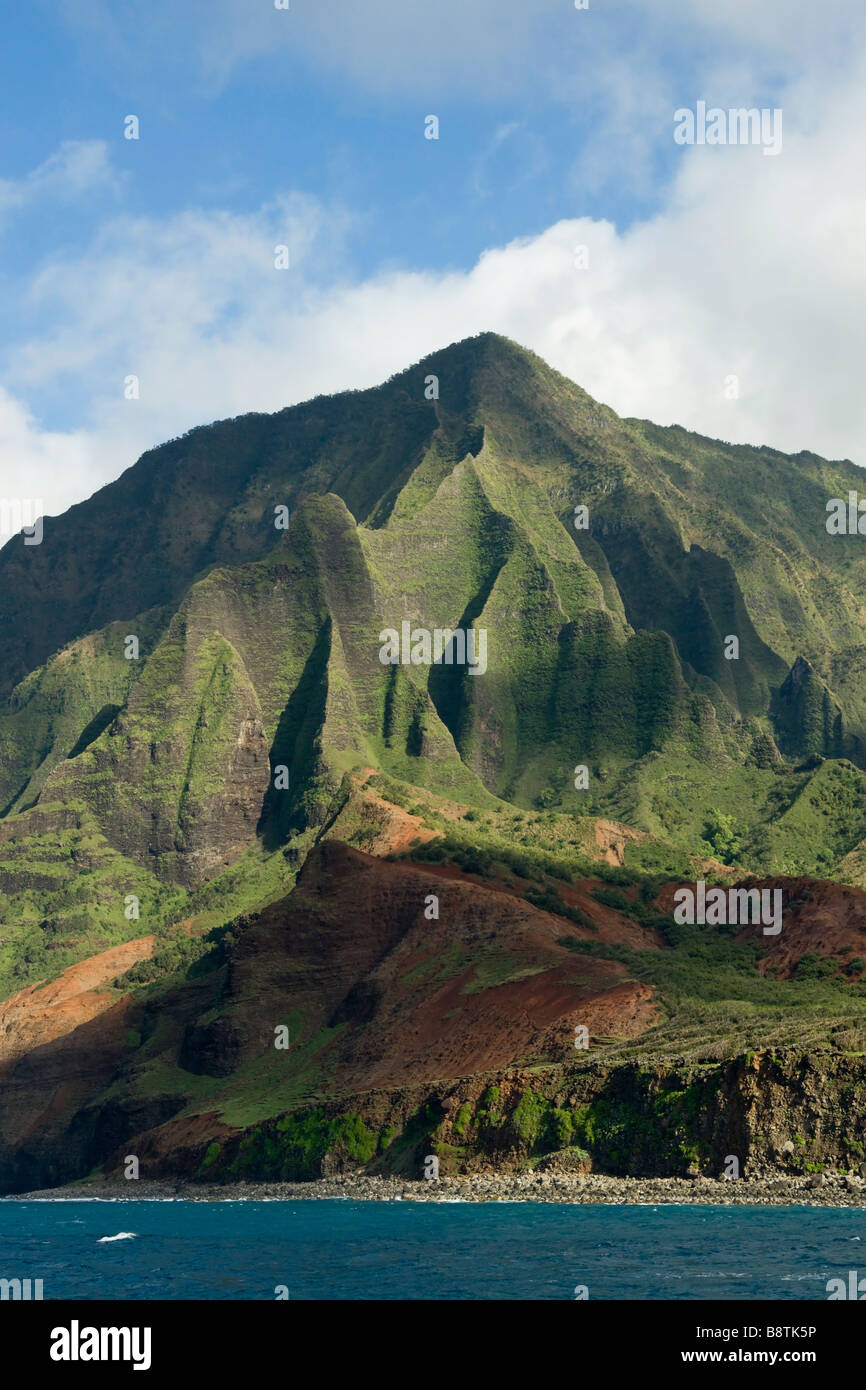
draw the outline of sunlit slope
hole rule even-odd
[[[289,889],[298,867],[339,806],[344,776],[366,766],[481,811],[508,806],[620,822],[690,855],[716,855],[757,871],[861,877],[866,824],[865,536],[827,534],[827,501],[858,487],[855,465],[714,442],[682,430],[623,420],[521,347],[489,333],[442,350],[378,388],[204,427],[147,454],[115,483],[46,526],[41,547],[11,541],[0,553],[0,677],[8,697],[0,710],[0,977],[18,971],[17,982],[155,928],[170,933],[188,916],[216,925]],[[422,649],[438,632],[473,632],[482,662],[431,662]],[[423,658],[384,660],[386,634],[407,630]]]

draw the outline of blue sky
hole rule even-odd
[[[486,247],[540,232],[560,217],[607,217],[622,227],[654,211],[675,168],[677,151],[669,139],[669,102],[660,87],[652,93],[658,129],[646,141],[643,168],[634,168],[633,141],[605,137],[605,88],[588,81],[595,55],[614,44],[639,51],[646,38],[639,10],[629,7],[599,17],[556,6],[543,52],[562,44],[557,67],[563,87],[552,93],[542,74],[524,74],[518,88],[450,81],[437,65],[410,90],[325,66],[310,52],[287,44],[249,54],[220,76],[210,72],[189,23],[175,31],[173,43],[138,42],[131,25],[112,35],[95,27],[46,22],[57,9],[37,2],[8,17],[0,60],[0,116],[5,179],[23,179],[52,155],[61,141],[106,141],[123,186],[64,210],[62,236],[71,245],[82,242],[118,202],[129,212],[163,216],[191,206],[243,212],[288,188],[349,205],[363,219],[351,246],[352,271],[368,275],[384,264],[437,269],[471,266]],[[38,207],[17,222],[7,253],[24,265],[47,253],[59,229]],[[665,57],[666,86],[689,96],[690,43]],[[123,116],[139,113],[143,130],[140,142],[121,141]],[[274,26],[289,30],[305,0],[295,0],[293,12],[267,14]],[[583,167],[600,135],[606,142],[604,169]],[[423,140],[424,116],[437,113],[441,124],[439,141]],[[147,24],[147,8],[128,10],[138,26]]]
[[[864,421],[844,378],[861,359],[863,169],[856,138],[863,119],[864,25],[850,0],[710,4],[708,0],[593,0],[581,11],[569,0],[293,0],[287,12],[267,0],[156,0],[138,7],[95,0],[35,0],[4,16],[0,63],[0,494],[19,495],[24,474],[57,511],[128,466],[142,449],[207,419],[291,403],[317,391],[368,385],[445,343],[489,326],[524,341],[616,409],[739,439],[855,456]],[[752,148],[684,149],[672,141],[674,109],[710,104],[781,108],[785,119],[785,148],[777,161]],[[282,278],[273,266],[273,246],[287,243],[292,267]],[[131,372],[141,379],[140,399],[125,400],[122,384]],[[140,140],[122,138],[127,114],[140,117]],[[589,269],[574,270],[577,244],[590,247]],[[439,140],[424,140],[424,118],[439,117]],[[734,402],[723,385],[733,375],[739,382]]]

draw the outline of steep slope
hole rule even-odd
[[[144,1178],[185,1175],[203,1178],[306,1178],[357,1166],[418,1176],[426,1154],[437,1153],[445,1172],[491,1166],[528,1167],[549,1159],[619,1172],[683,1173],[691,1163],[717,1174],[729,1152],[797,1172],[826,1161],[848,1166],[863,1152],[864,1119],[850,1101],[866,1084],[862,1052],[866,1034],[866,894],[800,879],[757,885],[784,892],[787,932],[769,940],[757,930],[674,929],[670,909],[677,883],[656,884],[655,898],[589,879],[553,895],[551,882],[465,871],[453,863],[388,862],[325,838],[309,856],[292,894],[234,923],[189,970],[166,975],[141,988],[152,943],[143,939],[74,968],[47,990],[22,991],[0,1010],[0,1027],[18,1017],[27,1027],[16,1045],[0,1039],[0,1191],[83,1178],[94,1169],[118,1176],[134,1154]],[[808,1152],[790,1153],[796,1134],[816,1135]],[[530,901],[540,887],[551,907]],[[588,1047],[574,1045],[583,1028]]]
[[[116,482],[47,526],[39,548],[13,540],[0,552],[0,672],[9,695],[0,719],[0,996],[146,931],[173,951],[184,918],[212,928],[285,895],[321,829],[342,812],[346,776],[365,766],[483,814],[554,807],[592,858],[595,822],[609,819],[643,835],[620,850],[670,870],[677,855],[720,858],[760,872],[843,874],[863,882],[866,800],[863,749],[866,574],[858,536],[828,535],[825,502],[857,485],[854,465],[725,444],[619,417],[517,345],[489,333],[445,348],[378,388],[201,428],[146,455]],[[474,639],[482,664],[452,662],[455,630]],[[410,650],[383,662],[387,634],[407,630]],[[430,657],[435,632],[446,632],[446,660]]]
[[[259,559],[273,546],[274,506],[295,507],[306,495],[335,492],[357,520],[377,528],[415,515],[457,464],[486,450],[507,464],[510,488],[525,480],[518,507],[528,521],[527,492],[533,493],[531,511],[553,511],[573,538],[574,507],[588,505],[593,565],[615,580],[633,626],[664,627],[691,649],[695,670],[713,679],[722,673],[711,632],[748,617],[755,630],[740,635],[751,648],[742,698],[748,701],[762,675],[803,655],[833,687],[831,653],[861,651],[866,581],[857,536],[830,536],[825,529],[827,500],[857,487],[860,476],[853,464],[723,444],[688,432],[619,418],[524,349],[487,333],[436,353],[379,388],[313,401],[272,416],[249,416],[198,429],[147,454],[118,480],[60,519],[47,519],[43,546],[26,548],[14,539],[0,553],[5,619],[0,654],[6,689],[75,637],[148,608],[177,603],[195,577],[214,565]],[[677,602],[687,605],[697,589],[709,611],[678,617],[670,611]],[[134,515],[136,521],[117,548],[113,528]],[[426,400],[425,384],[437,377],[439,399]],[[652,565],[653,585],[641,584],[643,559]],[[36,614],[31,613],[34,591],[41,597]],[[502,491],[496,506],[510,513]]]

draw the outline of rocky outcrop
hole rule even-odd
[[[798,656],[775,696],[772,707],[780,750],[796,756],[840,757],[847,751],[842,712],[838,703],[827,685],[804,657]]]

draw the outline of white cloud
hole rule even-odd
[[[156,55],[194,66],[205,83],[222,85],[237,67],[262,57],[280,62],[297,57],[321,74],[333,73],[380,93],[427,94],[471,84],[474,94],[511,91],[527,79],[526,55],[553,52],[578,18],[569,0],[535,0],[530,6],[519,0],[437,0],[363,0],[291,0],[290,9],[276,10],[272,0],[251,5],[245,0],[189,0],[180,8],[171,0],[150,0],[145,18],[105,0],[60,0],[65,21],[90,48],[96,42],[110,52],[114,65],[144,76],[147,61]],[[549,32],[552,23],[561,31],[552,44]]]
[[[61,0],[61,14],[88,49],[97,43],[125,80],[150,91],[149,64],[179,64],[207,89],[219,88],[248,63],[267,64],[284,74],[295,61],[307,65],[320,82],[331,78],[380,100],[414,96],[424,105],[433,97],[479,100],[519,99],[529,89],[566,102],[584,116],[599,96],[614,97],[628,85],[638,94],[649,83],[680,70],[699,78],[729,62],[744,77],[750,66],[782,79],[808,67],[833,71],[860,42],[863,10],[859,0],[700,0],[622,0],[615,6],[594,0],[582,11],[570,0],[365,0],[294,0],[288,10],[276,10],[271,0],[185,0],[150,0],[146,16],[105,0]]]
[[[860,387],[866,355],[866,185],[859,141],[866,119],[866,62],[852,51],[844,74],[830,87],[810,72],[783,91],[784,149],[775,159],[755,147],[683,148],[680,171],[661,213],[621,234],[607,221],[561,220],[540,235],[487,251],[471,270],[439,274],[392,270],[355,282],[344,271],[353,219],[310,198],[284,197],[249,215],[190,211],[164,220],[116,218],[104,226],[87,254],[52,261],[34,278],[28,293],[35,320],[53,324],[19,347],[4,373],[10,396],[0,398],[0,495],[82,497],[129,465],[141,450],[202,422],[255,410],[273,410],[322,392],[374,384],[435,348],[485,328],[502,332],[529,346],[614,409],[733,440],[866,460],[866,395]],[[58,394],[81,405],[68,434],[44,434],[23,406]],[[140,400],[124,400],[123,381],[130,372],[141,378]],[[274,270],[274,245],[290,245],[292,269]],[[575,269],[573,251],[580,242],[589,246],[589,270]],[[739,377],[739,400],[725,399],[725,379]]]
[[[236,67],[264,57],[278,63],[298,56],[319,74],[334,73],[381,97],[386,94],[418,95],[421,101],[434,92],[500,97],[536,86],[549,92],[552,80],[565,89],[576,75],[581,83],[571,94],[580,102],[586,100],[588,83],[605,85],[608,66],[629,54],[645,60],[631,69],[642,80],[666,56],[687,54],[692,71],[717,63],[723,52],[760,51],[777,69],[791,60],[835,63],[844,58],[862,25],[860,0],[725,0],[653,0],[622,0],[616,7],[595,0],[583,11],[567,0],[378,0],[290,0],[290,9],[276,10],[272,0],[188,0],[181,8],[172,0],[151,0],[145,17],[105,0],[60,0],[66,22],[89,43],[103,43],[114,63],[142,71],[146,54],[197,64],[210,81],[225,82]]]
[[[94,466],[98,453],[96,442],[82,433],[55,433],[42,429],[24,407],[0,387],[0,546],[23,525],[32,525],[40,516],[56,514],[66,509],[106,480]]]
[[[0,179],[0,219],[44,200],[70,201],[99,189],[116,189],[119,184],[118,176],[111,169],[106,142],[99,140],[75,141],[63,141],[58,149],[34,170],[19,180]]]

